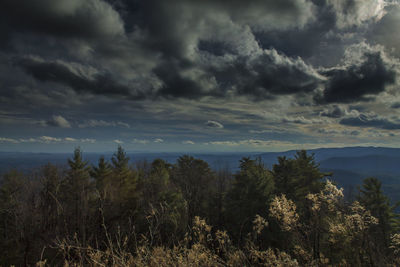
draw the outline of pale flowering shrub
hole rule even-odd
[[[246,254],[241,250],[234,250],[229,254],[227,259],[226,262],[226,266],[246,266],[248,263]]]
[[[342,262],[346,262],[351,265],[356,265],[358,266],[363,265],[363,262],[368,262],[372,252],[370,246],[371,242],[369,239],[369,229],[373,226],[378,224],[378,219],[371,215],[370,211],[365,209],[359,202],[355,201],[345,212],[336,212],[337,216],[329,221],[328,236],[328,241],[331,247],[331,251],[335,251],[337,260],[341,259]]]
[[[207,224],[205,220],[200,218],[199,216],[195,216],[192,228],[194,240],[200,243],[205,244],[210,241],[212,240],[211,233],[211,231],[212,227]]]
[[[344,243],[348,243],[352,240],[351,239],[349,235],[349,230],[345,223],[339,221],[341,221],[342,220],[337,220],[340,222],[329,222],[328,231],[329,236],[328,241],[332,244]]]
[[[312,252],[308,250],[303,246],[298,245],[300,244],[296,244],[293,248],[293,253],[296,258],[300,261],[305,262],[312,262],[313,258]]]
[[[296,211],[296,207],[295,203],[291,200],[286,198],[287,197],[283,194],[280,196],[275,196],[271,203],[269,210],[270,214],[270,216],[274,218],[279,222],[282,229],[286,231],[290,231],[297,226],[299,218],[299,216]]]
[[[201,244],[197,243],[196,243],[189,249],[185,249],[183,254],[181,258],[177,263],[177,266],[224,266],[222,260],[212,251]]]
[[[308,194],[306,197],[306,199],[310,200],[312,204],[311,206],[311,210],[315,213],[319,212],[321,208],[321,204],[322,204],[318,194]]]
[[[390,248],[392,249],[398,263],[400,263],[400,234],[396,233],[391,236],[390,244]]]
[[[264,220],[266,219],[257,214],[255,217],[255,219],[253,221],[253,231],[258,235],[260,235],[263,229],[268,226],[268,221]]]
[[[336,210],[337,206],[338,203],[342,200],[344,196],[343,192],[343,188],[338,188],[328,180],[327,179],[323,193],[325,202],[326,201],[328,209],[331,211],[332,211]]]
[[[274,250],[270,248],[265,251],[261,251],[256,249],[251,249],[249,252],[250,260],[252,264],[252,265],[256,266],[275,267],[295,267],[300,266],[296,259],[294,259],[288,254],[277,249]]]
[[[322,207],[327,209],[328,211],[333,212],[337,210],[337,206],[344,196],[343,193],[343,188],[337,188],[331,181],[327,180],[324,189],[320,192],[316,194],[309,194],[305,197],[311,201],[312,205],[311,206],[311,210],[316,213],[320,211]]]
[[[358,201],[356,201],[350,206],[351,213],[347,215],[345,215],[345,222],[350,231],[354,233],[358,233],[366,231],[369,228],[373,225],[377,225],[379,222],[377,218],[373,216],[372,216],[370,211],[365,209]]]
[[[231,241],[227,231],[225,231],[217,230],[215,233],[215,238],[216,244],[215,248],[218,253],[221,254],[225,255],[229,253],[231,248]]]

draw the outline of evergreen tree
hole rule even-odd
[[[171,183],[170,174],[172,166],[161,159],[155,159],[151,164],[149,176],[147,178],[144,182],[144,186],[143,190],[146,191],[146,198],[148,202],[154,204],[166,201],[168,200],[172,191],[176,191],[178,194],[179,190]]]
[[[260,158],[255,160],[248,158],[243,158],[240,162],[240,170],[234,177],[231,190],[229,191],[227,199],[227,209],[229,221],[233,232],[240,240],[241,236],[241,233],[249,232],[252,222],[257,214],[263,216],[267,215],[268,206],[274,191],[274,183],[273,178],[269,170],[266,169]]]
[[[42,168],[41,173],[41,182],[42,188],[40,192],[40,208],[43,220],[42,224],[42,228],[44,232],[53,232],[58,233],[60,230],[60,221],[62,213],[62,208],[60,202],[60,192],[62,181],[62,176],[59,169],[55,166],[49,163]],[[52,237],[55,238],[55,236]]]
[[[117,220],[121,218],[133,218],[133,215],[137,212],[138,208],[138,203],[139,193],[137,189],[138,179],[137,174],[130,168],[129,163],[130,158],[126,156],[126,153],[122,147],[118,145],[118,149],[111,159],[112,163],[112,180],[111,185],[113,189],[114,193],[112,198],[115,205],[114,210],[111,210],[111,220]]]
[[[321,172],[318,165],[314,159],[314,155],[308,155],[305,150],[297,151],[294,159],[288,159],[285,157],[278,157],[278,164],[274,164],[272,171],[276,187],[276,194],[285,194],[288,199],[295,201],[301,213],[304,211],[305,197],[310,193],[318,193],[324,186],[323,178],[330,175],[329,174]]]
[[[293,200],[295,197],[295,186],[294,188],[295,182],[295,161],[292,159],[288,159],[285,157],[278,157],[278,164],[274,164],[272,171],[275,183],[275,190],[277,194],[285,194],[289,199]]]
[[[388,197],[383,193],[382,188],[382,184],[377,178],[371,177],[364,179],[361,189],[359,187],[359,195],[357,199],[360,203],[362,205],[371,212],[372,215],[377,218],[379,222],[378,226],[371,229],[374,233],[373,234],[381,248],[388,246],[391,234],[393,234],[395,230],[398,230],[398,218],[394,211],[397,206],[391,206]]]
[[[233,178],[233,176],[228,167],[229,166],[225,166],[217,171],[215,183],[214,187],[216,188],[215,193],[213,197],[213,208],[210,223],[215,226],[219,229],[222,229],[227,222],[226,213],[226,206],[225,204],[227,200],[227,194],[230,189]]]
[[[92,175],[90,176],[94,178],[96,184],[96,188],[100,194],[100,198],[103,199],[107,197],[107,194],[110,189],[111,183],[111,178],[113,173],[112,170],[111,165],[105,160],[104,156],[101,156],[98,162],[98,166],[92,166],[92,169],[90,173]]]
[[[148,177],[144,177],[141,181],[142,202],[141,206],[143,210],[141,214],[146,216],[143,225],[144,227],[148,228],[148,221],[150,218],[152,222],[153,232],[151,237],[152,241],[160,244],[170,243],[178,240],[172,240],[171,236],[177,238],[184,230],[186,226],[184,223],[186,220],[186,203],[180,190],[172,183],[170,175],[172,166],[161,159],[155,159],[151,164]],[[146,215],[150,213],[150,217]]]
[[[129,166],[129,157],[127,157],[125,152],[121,146],[118,146],[118,150],[117,151],[113,156],[111,160],[112,161],[113,177],[116,183],[115,186],[120,189],[124,189],[125,193],[133,189],[134,188],[131,188],[136,186],[137,178],[132,171]]]
[[[172,180],[182,192],[183,196],[187,203],[188,225],[191,225],[195,216],[200,216],[208,218],[210,213],[211,197],[213,193],[214,189],[211,185],[215,177],[208,164],[208,163],[200,159],[196,159],[191,156],[185,155],[178,159],[172,170]]]
[[[66,200],[65,202],[66,206],[64,207],[67,212],[68,219],[70,232],[71,235],[77,233],[81,241],[85,243],[87,236],[87,224],[89,216],[89,199],[92,192],[92,185],[90,179],[90,168],[87,162],[83,160],[80,148],[75,148],[73,159],[68,159],[69,170],[67,170],[63,193]]]
[[[91,204],[92,207],[96,207],[92,221],[94,225],[93,226],[93,231],[95,236],[100,237],[104,232],[104,223],[109,212],[107,212],[113,208],[111,196],[113,195],[112,178],[112,172],[111,165],[105,160],[104,156],[99,157],[98,166],[92,166],[90,173],[91,177],[94,179],[96,190],[96,194],[97,196]]]

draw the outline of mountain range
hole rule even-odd
[[[354,189],[361,184],[363,179],[372,176],[381,179],[385,193],[394,201],[400,200],[400,148],[370,147],[345,147],[343,148],[324,148],[309,150],[307,152],[312,153],[321,170],[332,175],[330,179],[334,180],[339,186],[344,187],[347,194],[352,194],[357,191]],[[72,157],[72,153],[32,153],[10,152],[0,152],[0,174],[14,168],[26,172],[36,169],[45,164],[50,163],[60,166],[66,166],[68,158]],[[240,159],[244,157],[260,157],[268,168],[272,168],[273,164],[277,163],[277,159],[284,156],[289,158],[295,156],[296,150],[282,152],[269,152],[261,153],[257,152],[235,153],[189,153],[190,155],[207,161],[214,170],[227,168],[233,172],[237,171]],[[138,164],[145,161],[150,162],[157,158],[163,159],[170,163],[174,163],[177,158],[186,153],[143,153],[127,152],[133,164]],[[111,159],[113,152],[107,152],[105,153],[84,153],[83,156],[90,164],[96,164],[100,156],[104,155],[106,159]]]

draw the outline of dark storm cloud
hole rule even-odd
[[[312,67],[306,64],[300,59],[293,59],[279,54],[274,50],[264,50],[263,53],[255,57],[245,58],[239,58],[230,64],[217,67],[212,70],[221,88],[225,88],[226,91],[233,89],[237,94],[251,96],[258,100],[271,98],[275,95],[285,95],[301,93],[308,93],[314,91],[318,86],[322,78]]]
[[[23,1],[3,0],[0,5],[0,22],[7,23],[9,31],[32,32],[70,38],[95,39],[103,39],[123,34],[123,23],[118,14],[110,5],[103,1],[99,0],[88,0],[84,1],[72,0],[60,0],[56,1],[50,0]]]
[[[258,59],[256,55],[250,62],[250,55],[261,52],[247,23],[257,27],[272,28],[300,27],[312,18],[312,4],[305,0],[255,1],[244,5],[242,1],[232,1],[227,8],[225,1],[205,1],[200,4],[196,1],[113,1],[105,2],[101,0],[77,1],[59,1],[41,0],[17,5],[14,1],[6,0],[0,12],[4,13],[1,19],[9,25],[9,32],[25,32],[35,34],[43,34],[59,38],[70,38],[89,42],[88,51],[95,51],[99,60],[110,55],[119,56],[113,61],[125,74],[140,60],[145,61],[139,53],[146,50],[154,54],[159,54],[163,57],[155,62],[141,63],[155,66],[148,69],[142,69],[140,75],[144,80],[134,85],[144,85],[147,97],[151,98],[155,96],[168,97],[198,98],[205,96],[213,96],[224,97],[228,89],[224,85],[229,83],[230,78],[224,79],[224,72],[229,71],[229,65],[235,64],[237,69],[242,68],[245,74],[256,71],[259,78],[252,85],[248,85],[249,78],[239,77],[234,93],[266,98],[273,94],[289,94],[294,91],[310,91],[315,85],[306,80],[309,73],[303,74],[302,66],[293,67],[275,62],[271,56],[265,55]],[[126,85],[130,79],[126,74],[116,78],[112,71],[96,75],[90,79],[72,71],[65,66],[47,58],[47,54],[44,50],[39,56],[44,58],[44,62],[25,59],[19,63],[26,72],[41,82],[53,82],[68,86],[79,92],[108,95],[128,95],[135,89]],[[198,51],[199,44],[208,42],[215,44],[224,42],[229,44],[232,54],[239,57],[244,56],[247,66],[241,66],[243,60],[233,57],[219,73],[214,73],[210,62],[199,62],[201,56]],[[283,81],[274,81],[274,75],[294,75],[287,87]],[[275,68],[263,69],[263,64],[278,64]],[[136,37],[124,37],[125,29],[130,29],[129,34]],[[140,99],[145,96],[134,93],[132,99]],[[80,60],[79,64],[86,64],[85,60]],[[158,80],[149,80],[152,75]],[[112,65],[104,67],[110,70]],[[156,9],[158,16],[153,16]],[[61,46],[69,46],[67,42]],[[275,21],[272,24],[265,21]],[[62,55],[63,60],[69,61]],[[266,14],[260,16],[261,11]],[[138,72],[132,68],[133,73]]]
[[[31,75],[38,80],[42,82],[53,82],[68,86],[70,87],[79,93],[87,93],[107,95],[118,95],[136,98],[141,98],[140,94],[132,95],[130,88],[115,81],[111,75],[102,73],[97,73],[93,75],[93,78],[86,77],[74,72],[64,64],[62,64],[55,62],[46,62],[28,58],[17,60],[17,64],[23,68],[25,72]]]
[[[336,20],[336,26],[340,29],[349,28],[362,25],[369,22],[373,22],[379,20],[385,13],[385,8],[388,3],[384,0],[326,0],[320,2],[332,9],[335,14]],[[315,3],[318,1],[312,1]]]
[[[255,31],[254,33],[263,48],[267,49],[273,47],[279,51],[289,56],[300,56],[303,58],[311,58],[318,54],[318,58],[315,60],[319,64],[328,64],[338,58],[336,57],[328,57],[333,53],[337,53],[338,50],[342,49],[342,46],[338,45],[340,42],[335,34],[328,35],[326,34],[336,27],[336,16],[334,10],[322,1],[314,1],[315,7],[315,21],[318,23],[311,23],[302,29],[294,29],[290,28],[286,29],[275,29],[268,31]]]
[[[237,91],[240,93],[252,95],[261,96],[266,92],[273,94],[279,95],[311,92],[316,89],[321,78],[317,74],[312,68],[299,59],[291,59],[281,55],[280,55],[273,50],[259,57],[253,62],[251,62],[247,69],[248,75],[242,77],[243,87]]]
[[[204,96],[211,96],[224,97],[228,91],[241,95],[247,95],[259,98],[269,98],[275,94],[286,94],[312,91],[315,87],[315,77],[307,70],[295,61],[281,64],[271,55],[264,55],[248,25],[259,30],[291,28],[301,28],[314,17],[312,3],[306,0],[260,1],[242,2],[244,1],[230,1],[228,6],[226,1],[183,1],[179,0],[167,1],[152,0],[144,2],[132,1],[118,1],[120,10],[127,8],[130,12],[121,15],[126,24],[136,24],[140,29],[143,36],[140,43],[147,48],[161,55],[162,59],[152,71],[160,81],[161,85],[156,91],[158,96],[171,97],[198,98]],[[205,59],[205,54],[220,57],[216,62],[225,61],[217,66],[212,59]],[[280,75],[291,75],[287,85]],[[224,55],[232,56],[229,60],[225,60]],[[154,10],[157,10],[157,16],[154,16]]]
[[[158,92],[158,96],[171,97],[198,98],[204,95],[203,89],[196,80],[189,78],[184,77],[181,75],[181,71],[189,68],[184,66],[179,66],[179,62],[176,60],[173,61],[167,62],[159,65],[153,70],[156,76],[162,81],[162,85]]]
[[[204,96],[224,97],[230,93],[247,96],[259,100],[272,98],[276,95],[286,95],[313,92],[319,85],[324,78],[317,73],[318,72],[299,58],[295,59],[277,53],[274,49],[270,50],[258,50],[255,55],[245,56],[233,56],[226,60],[221,60],[213,56],[205,66],[201,67],[195,65],[189,62],[184,63],[177,60],[168,61],[154,69],[154,72],[162,82],[162,87],[157,91],[157,96],[172,97],[197,98]]]
[[[372,99],[370,98],[384,91],[387,85],[391,85],[395,83],[396,79],[396,75],[392,65],[383,58],[382,52],[368,52],[364,53],[362,62],[343,67],[329,69],[321,73],[329,78],[322,95],[316,97],[317,102],[322,103],[349,103],[359,101],[367,101]]]
[[[326,53],[331,58],[342,58],[338,55],[342,47],[338,32],[354,28],[381,16],[380,0],[351,1],[337,0],[312,1],[308,0],[254,0],[249,2],[218,0],[173,0],[169,1],[157,0],[140,1],[122,0],[63,0],[55,1],[47,0],[25,1],[21,4],[11,0],[5,0],[0,5],[0,21],[8,35],[23,33],[30,46],[28,51],[19,38],[14,37],[13,42],[19,42],[19,49],[14,56],[25,59],[18,62],[25,72],[42,82],[51,82],[70,87],[77,92],[111,96],[126,96],[130,99],[185,98],[196,99],[206,96],[221,97],[243,95],[255,100],[272,99],[278,95],[291,95],[296,94],[311,95],[326,85],[325,89],[319,99],[319,103],[350,102],[366,99],[369,95],[383,92],[385,86],[394,82],[394,73],[390,71],[380,55],[371,53],[365,55],[364,63],[327,69],[319,74],[307,58],[319,58],[316,54],[324,50],[326,43],[333,40],[340,48]],[[86,49],[85,57],[80,57],[78,51],[72,60],[60,50],[50,54],[38,43],[29,42],[30,35],[52,37],[53,47],[65,46],[74,53],[72,43],[63,41],[71,39],[79,43],[81,49]],[[88,76],[72,70],[64,64],[60,64],[55,58],[68,62],[76,61],[85,66],[102,66],[102,71]],[[30,56],[43,58],[43,62],[26,57],[27,50]]]
[[[307,65],[299,56],[316,57],[315,52],[337,59],[343,50],[340,34],[335,34],[334,30],[359,26],[380,16],[383,8],[372,1],[328,1],[303,1],[303,9],[298,1],[273,2],[269,1],[253,1],[244,5],[242,1],[232,1],[228,8],[223,1],[204,1],[200,4],[196,1],[149,1],[141,6],[147,16],[142,18],[138,23],[149,37],[144,41],[151,49],[161,52],[165,60],[153,70],[163,84],[157,95],[172,97],[198,98],[206,95],[223,97],[228,93],[249,96],[253,99],[269,99],[277,95],[285,95],[301,93],[311,93],[319,87],[323,78],[315,73],[311,65]],[[368,94],[375,94],[384,90],[384,85],[394,82],[394,74],[389,71],[380,77],[379,68],[376,73],[372,68],[379,67],[381,62],[373,60],[372,56],[361,66],[350,67],[342,72],[340,70],[321,73],[328,77],[327,87],[319,102],[349,102],[356,101]],[[365,75],[373,74],[374,85],[359,79],[358,74]],[[336,46],[326,53],[326,44],[335,41]],[[275,56],[270,52],[277,50],[286,53],[291,57],[284,55]],[[353,87],[358,86],[354,90],[340,89],[342,84]],[[156,6],[159,11],[158,16],[149,16]],[[184,75],[189,72],[201,72],[199,76]],[[211,60],[204,60],[203,54],[211,54]],[[264,17],[258,16],[260,9],[265,13]],[[225,61],[221,64],[211,63],[211,61]],[[274,17],[274,23],[264,23]],[[354,72],[347,76],[346,71]],[[296,26],[295,22],[304,22]],[[275,60],[279,56],[283,61]],[[266,48],[267,53],[261,52]],[[387,79],[380,83],[381,79]]]
[[[184,56],[188,48],[199,40],[204,39],[213,32],[220,31],[219,27],[228,19],[232,22],[239,25],[249,25],[261,29],[281,28],[293,27],[298,28],[304,26],[309,20],[313,18],[313,6],[310,1],[304,0],[283,0],[279,1],[271,0],[256,0],[245,2],[237,0],[232,1],[218,0],[214,1],[210,0],[203,1],[191,0],[174,0],[170,1],[156,0],[138,2],[122,1],[126,6],[132,10],[131,16],[124,16],[127,22],[132,23],[137,23],[148,35],[146,42],[152,49],[162,52],[165,57],[174,57],[178,58]],[[157,10],[157,16],[154,15],[154,10]]]
[[[292,26],[300,27],[307,23],[311,16],[313,16],[313,6],[311,1],[303,0],[283,0],[279,1],[269,0],[254,0],[250,2],[244,2],[241,0],[233,0],[229,1],[223,0],[206,0],[205,2],[213,8],[218,8],[222,10],[227,10],[234,20],[237,20],[252,25],[257,25],[264,28]],[[271,19],[277,20],[277,25],[265,25],[261,23]],[[193,3],[199,2],[195,0],[192,0]],[[230,4],[227,6],[227,1]],[[260,15],[264,14],[264,16]]]
[[[377,115],[375,114],[359,114],[358,116],[354,117],[344,118],[340,120],[340,124],[349,126],[366,127],[370,127],[382,129],[392,130],[396,130],[400,129],[400,124],[398,121],[394,121]]]
[[[382,44],[394,54],[398,56],[400,55],[400,45],[398,35],[398,26],[400,23],[400,6],[397,1],[397,4],[392,3],[386,7],[386,13],[381,20],[371,26],[368,30],[367,34],[367,38],[372,42]]]
[[[366,0],[362,1],[356,0],[313,0],[314,19],[302,28],[283,28],[271,29],[267,31],[252,27],[254,33],[261,46],[266,49],[273,47],[289,56],[299,56],[308,62],[321,66],[330,66],[338,64],[347,43],[362,40],[362,33],[367,26],[372,22],[379,20],[384,13],[384,5],[382,0]]]

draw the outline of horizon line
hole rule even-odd
[[[293,149],[277,151],[199,151],[140,151],[125,150],[124,148],[125,153],[142,154],[202,154],[226,154],[247,153],[252,153],[256,154],[267,153],[281,153],[304,150],[309,151],[324,149],[333,149],[356,148],[379,148],[396,149],[400,149],[399,147],[387,146],[377,146],[369,145],[365,146],[361,145],[357,145],[353,146],[347,146],[325,147],[321,147],[305,149],[306,148]],[[29,154],[68,154],[72,153],[75,148],[69,152],[64,151],[60,152],[33,151],[0,151],[0,153],[6,153]],[[82,150],[82,153],[98,154],[102,154],[102,153],[106,154],[115,153],[116,150],[108,151],[86,151]]]

